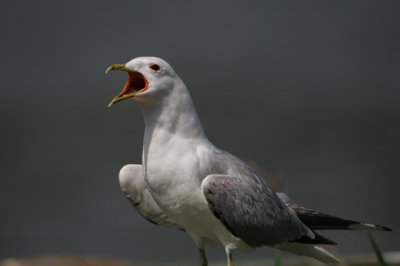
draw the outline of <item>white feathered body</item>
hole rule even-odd
[[[203,241],[219,242],[237,248],[249,248],[246,244],[229,232],[210,210],[201,188],[202,181],[207,175],[212,174],[215,168],[212,163],[213,153],[217,149],[207,140],[188,93],[183,83],[178,83],[175,88],[177,92],[172,94],[161,103],[143,110],[146,126],[144,138],[143,157],[143,173],[152,195],[162,210],[191,235],[199,245]],[[173,101],[178,104],[169,104]]]

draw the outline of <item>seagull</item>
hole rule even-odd
[[[153,223],[188,233],[196,245],[199,253],[201,266],[209,265],[204,249],[207,243],[219,243],[224,247],[228,266],[233,266],[232,254],[234,250],[253,250],[263,246],[267,246],[314,258],[325,263],[339,263],[335,256],[319,245],[323,244],[336,245],[333,241],[320,235],[317,230],[338,230],[342,229],[355,230],[374,230],[391,231],[388,227],[344,219],[311,210],[291,202],[285,194],[273,191],[263,177],[253,168],[237,157],[214,146],[205,134],[188,90],[184,83],[167,62],[159,57],[138,57],[125,64],[113,64],[107,68],[106,73],[115,70],[128,72],[128,80],[120,93],[111,100],[109,107],[126,99],[130,99],[140,106],[143,114],[145,125],[143,143],[142,164],[130,164],[123,167],[119,174],[119,182],[122,190],[133,206],[143,217]]]

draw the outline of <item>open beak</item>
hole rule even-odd
[[[108,67],[105,72],[107,73],[114,70],[124,71],[128,73],[128,80],[120,93],[112,99],[108,106],[109,107],[110,107],[114,104],[123,100],[134,97],[139,93],[146,91],[148,87],[148,82],[144,75],[137,71],[133,71],[129,69],[126,68],[125,64],[113,64]]]

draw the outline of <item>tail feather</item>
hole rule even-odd
[[[314,234],[314,238],[311,238],[307,236],[303,236],[299,238],[295,239],[289,242],[296,242],[301,243],[319,245],[317,244],[330,245],[337,245],[337,243],[314,231],[312,231]]]
[[[337,217],[319,212],[308,209],[293,203],[292,203],[287,195],[283,193],[277,193],[280,198],[290,209],[294,211],[300,220],[313,231],[315,238],[310,238],[306,236],[302,236],[302,237],[276,246],[276,248],[299,255],[312,257],[324,263],[341,263],[336,257],[326,250],[318,245],[319,244],[335,245],[335,242],[315,232],[314,230],[369,230],[392,231],[392,229],[384,226],[356,221]]]
[[[308,256],[318,260],[324,263],[332,263],[336,264],[340,263],[339,259],[338,259],[332,254],[320,246],[300,243],[287,242],[278,246],[276,246],[276,248],[293,253],[297,255],[304,256]]]

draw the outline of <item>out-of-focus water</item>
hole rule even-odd
[[[360,9],[348,4],[344,9],[338,4],[256,4],[252,6],[226,6],[219,3],[211,10],[202,5],[178,5],[133,3],[121,1],[111,3],[99,1],[97,6],[69,3],[34,3],[21,1],[2,5],[0,18],[3,35],[0,89],[1,148],[0,159],[0,258],[60,253],[86,254],[147,260],[185,261],[197,259],[195,246],[186,234],[153,226],[136,214],[120,191],[117,176],[120,167],[128,163],[140,163],[144,127],[140,111],[133,103],[124,102],[108,110],[107,104],[123,85],[125,74],[102,75],[104,70],[110,63],[119,63],[140,55],[160,55],[169,61],[189,87],[206,131],[213,143],[245,160],[256,162],[273,179],[284,180],[284,188],[294,200],[308,207],[336,215],[400,228],[400,216],[398,209],[400,122],[398,67],[400,41],[397,32],[399,21],[394,2],[376,5],[366,4]],[[329,232],[325,234],[338,242],[342,253],[362,253],[371,251],[365,234],[358,232]],[[400,241],[399,232],[373,234],[383,250],[398,250]],[[255,253],[239,255],[244,258],[265,256],[271,252],[264,249]],[[209,249],[213,257],[224,259],[222,247]]]

